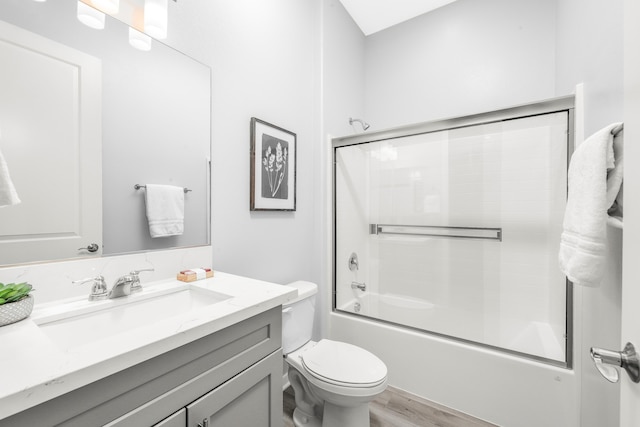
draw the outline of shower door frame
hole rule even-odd
[[[370,319],[374,321],[403,328],[421,333],[444,338],[529,359],[558,367],[569,369],[573,369],[573,347],[574,343],[573,332],[573,283],[565,278],[566,285],[565,310],[566,315],[565,332],[565,358],[564,362],[445,334],[405,325],[364,315],[344,311],[337,308],[337,288],[336,255],[337,251],[336,216],[337,203],[336,196],[336,152],[337,148],[364,144],[468,127],[521,119],[534,116],[564,112],[568,113],[567,128],[567,169],[575,146],[574,135],[575,96],[570,95],[478,114],[408,125],[369,133],[362,133],[350,136],[332,138],[332,185],[332,218],[331,227],[332,249],[332,311],[344,315]]]

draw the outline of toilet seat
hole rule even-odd
[[[331,384],[344,387],[363,388],[375,387],[386,381],[387,373],[386,365],[376,356],[364,349],[347,343],[323,339],[314,346],[301,354],[302,364],[308,373],[319,380]]]

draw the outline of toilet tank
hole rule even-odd
[[[298,292],[297,298],[283,305],[282,322],[282,342],[283,354],[287,354],[301,347],[311,340],[313,328],[315,308],[315,297],[317,293],[317,285],[311,282],[297,281],[286,285],[297,288]]]

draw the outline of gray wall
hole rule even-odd
[[[373,130],[488,111],[552,97],[555,93],[555,0],[530,1],[526,0],[460,0],[434,11],[367,37],[366,44],[366,89],[365,102],[366,116]]]
[[[213,83],[212,118],[212,227],[213,267],[222,271],[282,283],[300,279],[319,281],[320,246],[318,241],[319,177],[318,151],[319,147],[319,38],[318,3],[310,0],[242,0],[238,1],[192,2],[171,3],[168,43],[211,66]],[[249,212],[249,146],[250,118],[254,116],[297,134],[297,207],[295,212]]]

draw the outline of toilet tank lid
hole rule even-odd
[[[294,281],[296,282],[289,283],[285,286],[293,287],[298,290],[298,296],[292,300],[287,302],[286,304],[292,304],[312,296],[317,293],[317,286],[315,283],[304,281]]]

